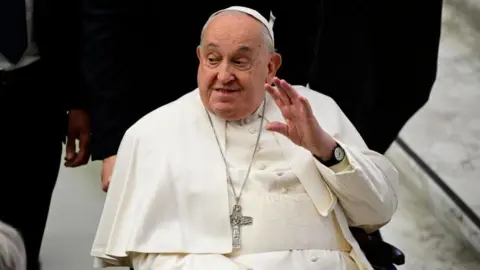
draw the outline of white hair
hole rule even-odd
[[[24,244],[22,238],[16,229],[0,221],[0,270],[26,270],[26,253]]]
[[[268,29],[263,23],[261,23],[262,27],[261,28],[261,36],[267,48],[270,53],[274,53],[275,52],[275,48],[273,38],[272,38]],[[241,14],[250,16],[256,20],[258,21],[257,19],[250,15],[246,13],[240,11],[234,10],[228,10],[215,14],[216,15],[210,17],[204,25],[201,32],[200,43],[202,43],[205,32],[210,22],[220,14],[227,14],[225,13],[232,14]]]

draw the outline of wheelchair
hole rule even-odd
[[[350,227],[350,230],[362,249],[368,260],[375,270],[397,270],[396,266],[404,265],[405,261],[405,257],[402,251],[387,242],[383,241],[382,237],[379,231],[368,234],[362,229],[358,228]]]

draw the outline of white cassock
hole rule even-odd
[[[243,214],[253,218],[253,224],[241,228],[242,249],[232,251],[232,234],[229,217],[234,202],[231,188],[228,184],[224,163],[211,126],[197,89],[179,99],[152,112],[140,120],[127,131],[121,144],[102,215],[91,253],[95,258],[95,267],[118,266],[134,266],[136,270],[148,269],[161,270],[247,270],[329,270],[372,269],[349,229],[349,226],[363,227],[368,231],[373,231],[388,223],[397,208],[396,186],[398,179],[398,172],[384,156],[367,149],[359,134],[332,99],[302,86],[294,86],[297,91],[308,99],[322,128],[332,135],[345,150],[347,155],[345,161],[331,168],[326,167],[316,160],[309,151],[296,145],[283,135],[263,130],[252,170],[240,201]],[[229,122],[225,129],[225,121],[212,115],[214,125],[225,153],[237,195],[243,181],[255,145],[261,110],[243,121]],[[267,93],[265,122],[284,121],[280,111]]]

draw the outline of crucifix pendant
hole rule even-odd
[[[237,204],[235,204],[233,208],[232,214],[230,215],[230,219],[232,230],[232,244],[234,249],[239,249],[241,246],[241,239],[240,241],[241,235],[241,226],[250,225],[252,225],[253,221],[253,218],[248,216],[243,216],[241,206]]]

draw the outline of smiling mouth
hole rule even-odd
[[[229,89],[214,89],[215,91],[223,93],[233,93],[238,92],[241,90]]]

